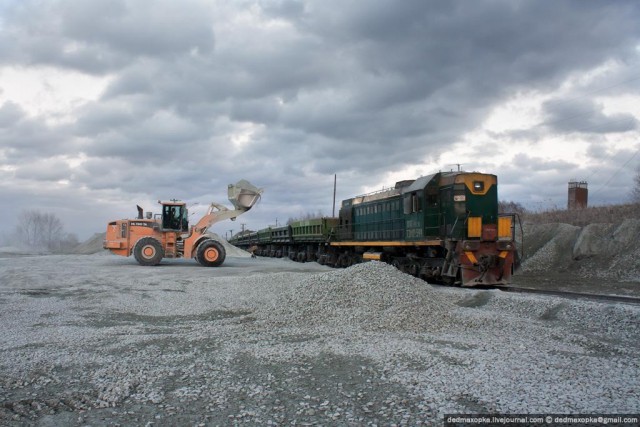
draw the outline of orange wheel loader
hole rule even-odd
[[[138,205],[138,217],[134,219],[126,219],[110,222],[107,227],[106,238],[102,246],[117,255],[126,256],[133,255],[139,264],[146,266],[158,265],[163,258],[195,258],[201,265],[211,267],[220,266],[224,261],[226,254],[224,247],[213,235],[207,233],[208,228],[220,221],[228,219],[234,220],[238,216],[251,209],[260,198],[262,191],[245,180],[228,186],[228,195],[234,209],[229,209],[223,205],[211,203],[206,214],[193,226],[189,227],[186,203],[175,200],[158,202],[162,207],[162,213],[153,215],[150,211],[143,218],[143,209]]]

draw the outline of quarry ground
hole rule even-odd
[[[156,267],[139,267],[134,260],[108,254],[43,256],[15,256],[0,253],[0,424],[52,426],[65,425],[440,425],[447,413],[640,413],[640,361],[640,307],[636,305],[432,286],[375,261],[343,270],[332,270],[314,263],[301,264],[281,259],[228,258],[221,268],[204,268],[191,261],[166,261]],[[588,286],[607,290],[619,285],[634,291],[636,283],[590,278]],[[541,283],[537,272],[516,276],[514,282]],[[570,272],[560,272],[558,278],[571,278],[574,287],[583,283]]]

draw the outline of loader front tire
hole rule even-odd
[[[159,241],[151,237],[144,237],[137,241],[134,247],[133,253],[135,258],[140,265],[147,266],[153,266],[158,265],[164,256],[164,251]]]
[[[196,260],[202,265],[208,267],[216,267],[221,265],[224,261],[226,256],[226,252],[223,245],[216,241],[210,239],[204,241],[198,245],[196,253]]]

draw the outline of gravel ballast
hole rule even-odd
[[[630,305],[431,286],[381,263],[372,262],[336,271],[314,263],[300,264],[282,259],[228,258],[221,268],[203,268],[191,261],[167,261],[156,267],[139,267],[133,259],[101,255],[0,258],[0,397],[0,424],[31,425],[257,425],[426,425],[441,424],[444,413],[638,413],[640,381],[640,307]]]

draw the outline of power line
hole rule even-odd
[[[619,172],[623,169],[635,158],[638,153],[640,153],[640,149],[639,149],[630,157],[629,157],[627,161],[619,168],[613,173],[607,181],[594,191],[592,192],[592,196],[593,195],[597,194],[600,190],[608,185]]]
[[[634,82],[640,80],[640,76],[626,80],[607,86],[587,92],[585,94],[571,98],[566,99],[558,101],[560,103],[567,103],[587,98],[596,93],[603,92],[603,91],[622,86],[628,83]],[[631,67],[631,70],[636,69],[640,69],[640,67]]]

